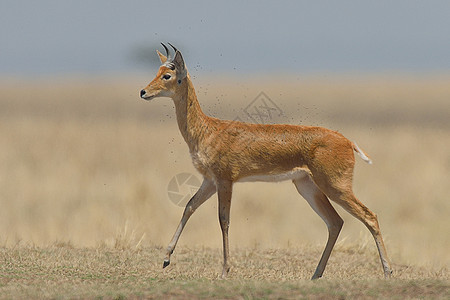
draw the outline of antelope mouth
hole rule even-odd
[[[156,96],[154,95],[148,95],[146,91],[145,90],[141,90],[140,95],[141,98],[148,101],[154,98]]]
[[[156,97],[153,95],[148,95],[150,96],[145,95],[143,96],[141,96],[141,98],[147,101],[149,101],[153,99],[154,98]]]

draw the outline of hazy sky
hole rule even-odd
[[[190,69],[207,72],[248,73],[279,71],[285,70],[296,73],[353,71],[372,72],[396,71],[407,72],[450,72],[450,1],[271,1],[151,1],[86,1],[42,0],[38,1],[0,0],[0,75],[24,75],[97,74],[142,71],[148,68],[154,68],[154,61],[144,59],[143,51],[148,49],[148,54],[155,58],[154,51],[160,42],[170,41],[181,50]]]

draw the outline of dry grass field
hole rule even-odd
[[[171,100],[162,98],[147,102],[138,98],[138,91],[152,79],[151,75],[125,78],[0,79],[0,298],[132,298],[136,297],[209,298],[411,298],[449,298],[450,233],[450,83],[450,76],[353,75],[311,76],[279,75],[275,81],[263,77],[253,78],[193,78],[200,102],[205,113],[221,118],[251,121],[245,111],[263,91],[283,113],[269,116],[267,122],[325,126],[340,131],[370,154],[375,164],[369,166],[357,157],[354,185],[355,193],[378,216],[388,252],[394,268],[394,280],[384,281],[375,246],[367,228],[335,205],[345,222],[340,238],[322,279],[313,283],[309,281],[327,238],[326,226],[297,193],[292,183],[241,183],[235,185],[231,213],[230,239],[232,267],[229,280],[217,280],[221,267],[221,239],[215,195],[191,217],[174,255],[171,266],[162,270],[163,250],[173,234],[183,210],[168,198],[168,183],[179,173],[197,174],[191,163],[187,148],[178,130]]]

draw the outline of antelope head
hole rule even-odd
[[[140,91],[141,98],[148,100],[158,97],[168,97],[172,98],[176,95],[178,90],[186,78],[187,76],[187,72],[181,52],[169,43],[175,52],[174,56],[172,58],[167,46],[161,43],[166,52],[166,56],[157,50],[157,54],[159,55],[162,65],[160,67],[156,76],[145,88]]]

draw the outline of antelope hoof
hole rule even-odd
[[[221,279],[226,279],[230,270],[230,267],[224,267],[222,271]]]
[[[163,265],[163,269],[167,267],[170,263],[170,260],[166,260],[168,259],[164,260]]]

